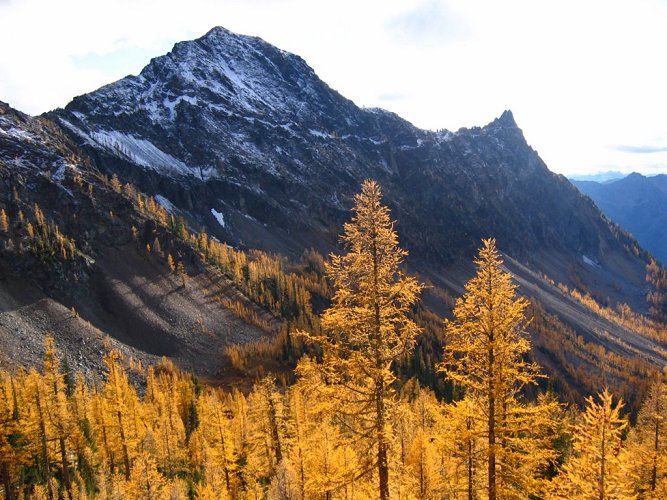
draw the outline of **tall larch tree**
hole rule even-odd
[[[598,395],[599,403],[591,395],[586,399],[587,406],[579,421],[573,427],[573,453],[561,472],[554,480],[547,498],[554,499],[585,498],[602,500],[611,499],[636,499],[634,492],[634,478],[631,472],[630,459],[622,441],[623,433],[628,424],[627,418],[620,416],[623,403],[619,400],[614,406],[612,394],[605,389]]]
[[[543,405],[527,405],[521,401],[521,392],[526,385],[536,383],[539,373],[537,365],[524,360],[531,348],[530,339],[525,329],[527,321],[524,312],[528,304],[528,300],[516,296],[516,287],[509,273],[502,269],[503,264],[494,239],[486,239],[475,261],[478,273],[465,285],[465,295],[457,300],[454,310],[454,319],[445,321],[445,349],[442,369],[448,377],[479,398],[486,421],[484,433],[486,439],[487,489],[489,500],[526,496],[536,493],[533,478],[542,463],[550,459],[550,451],[545,442],[546,429],[550,424],[550,415],[558,406],[554,403]]]
[[[125,478],[128,482],[131,477],[132,460],[139,447],[140,432],[147,427],[140,422],[140,406],[136,392],[129,382],[127,375],[120,363],[120,354],[116,351],[112,351],[104,356],[104,361],[108,368],[108,376],[102,392],[103,399],[102,424],[105,428],[107,444],[113,451],[110,455],[119,457],[119,461],[123,467]]]
[[[323,350],[323,367],[327,374],[327,380],[340,386],[340,420],[360,439],[368,440],[374,450],[374,460],[366,465],[368,473],[375,469],[378,476],[378,499],[387,500],[390,494],[389,450],[392,437],[391,412],[395,396],[393,384],[395,379],[392,369],[393,362],[413,349],[414,339],[420,330],[408,316],[408,312],[418,299],[422,286],[417,280],[404,274],[401,267],[407,252],[399,247],[397,235],[387,207],[382,205],[380,186],[374,181],[368,180],[363,183],[361,192],[355,196],[352,220],[345,224],[341,241],[348,251],[342,255],[333,255],[326,267],[328,276],[333,284],[334,294],[331,307],[322,314],[321,323],[324,334],[314,338]]]
[[[445,480],[448,493],[455,498],[465,498],[472,499],[477,498],[477,491],[483,491],[486,477],[484,469],[486,449],[483,445],[485,426],[487,420],[480,409],[483,403],[474,393],[468,392],[462,400],[445,405],[444,424],[441,429],[441,434],[438,438],[441,444],[441,462],[446,468]]]
[[[667,412],[667,385],[661,376],[651,387],[637,417],[637,422],[635,426],[630,432],[628,439],[629,443],[628,448],[632,458],[632,469],[638,481],[637,492],[646,498],[667,498],[667,423],[665,419]]]
[[[47,336],[45,341],[44,370],[43,380],[44,384],[44,398],[41,404],[52,429],[53,438],[57,444],[60,462],[61,480],[66,491],[71,496],[72,487],[70,475],[69,451],[70,437],[76,432],[76,424],[68,401],[66,384],[61,369],[61,363],[58,357],[53,337]]]
[[[316,363],[305,356],[299,363],[297,368],[298,382],[290,389],[296,441],[292,451],[300,455],[294,461],[298,469],[302,469],[303,498],[319,498],[330,500],[338,493],[353,491],[353,485],[348,481],[358,469],[358,458],[353,448],[352,440],[341,432],[341,427],[336,424],[336,415],[335,406],[338,402],[335,396],[336,387],[325,383],[323,374]]]
[[[0,473],[4,493],[6,500],[12,500],[16,497],[14,485],[19,467],[29,464],[27,449],[29,435],[25,435],[26,429],[26,418],[17,401],[14,379],[6,372],[0,369]]]
[[[205,466],[206,479],[220,484],[219,494],[225,493],[226,497],[232,497],[234,492],[238,455],[236,450],[231,427],[231,412],[219,396],[212,391],[208,391],[200,398],[201,412],[201,424],[199,430],[206,443]]]
[[[439,438],[443,425],[443,413],[440,405],[433,393],[424,389],[420,389],[415,399],[409,404],[411,416],[412,438],[406,449],[406,469],[408,493],[419,499],[439,499],[445,496],[443,478],[448,465],[442,461]]]

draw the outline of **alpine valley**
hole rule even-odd
[[[168,498],[207,498],[463,498],[484,491],[497,498],[610,498],[605,477],[593,482],[585,471],[607,470],[585,454],[587,426],[604,422],[602,455],[613,471],[613,492],[656,492],[667,485],[639,434],[658,446],[659,415],[654,432],[640,422],[625,440],[627,422],[610,395],[624,398],[625,413],[646,422],[645,400],[665,404],[663,384],[651,385],[667,361],[667,274],[629,234],[606,217],[563,176],[552,173],[526,141],[510,110],[483,127],[426,131],[385,110],[361,108],[326,85],[302,59],[254,37],[237,35],[218,26],[197,40],[177,43],[169,54],[153,59],[141,72],[75,98],[64,107],[34,118],[0,102],[0,474],[6,498]],[[497,339],[475,323],[486,305],[501,335]],[[586,416],[570,418],[562,404],[587,404]]]
[[[29,366],[41,359],[43,335],[51,331],[73,367],[93,373],[100,368],[100,351],[108,344],[148,364],[165,355],[211,379],[225,379],[228,346],[263,341],[293,319],[254,297],[181,237],[198,231],[241,252],[266,251],[286,275],[312,272],[307,256],[335,251],[355,195],[364,179],[375,179],[381,187],[403,247],[409,250],[408,269],[429,285],[422,308],[434,318],[448,313],[473,271],[472,259],[483,238],[495,237],[507,265],[538,314],[533,324],[534,356],[554,375],[556,385],[574,398],[586,393],[590,376],[627,389],[630,400],[636,399],[625,384],[636,375],[619,366],[609,371],[607,355],[619,356],[653,368],[666,362],[660,339],[648,337],[617,312],[622,303],[638,313],[647,313],[645,271],[649,257],[629,235],[603,217],[595,205],[560,175],[553,174],[526,141],[510,110],[482,128],[424,131],[384,109],[362,109],[327,86],[300,57],[273,47],[259,38],[237,35],[218,26],[198,40],[177,43],[169,54],[153,59],[138,76],[130,76],[75,99],[64,108],[31,118],[3,104],[0,133],[3,202],[13,228],[3,235],[0,331],[4,366]],[[68,260],[39,256],[22,237],[27,219],[34,219],[35,205],[76,245],[77,257]],[[169,228],[132,201],[136,192],[188,230]],[[441,325],[434,319],[429,323],[431,339],[421,347],[437,360]],[[310,287],[311,305],[317,312],[329,302],[326,294]],[[230,311],[229,303],[239,304],[263,321],[247,321]],[[187,286],[166,265],[167,255],[182,263]],[[159,244],[159,257],[151,257],[144,247]],[[115,189],[109,180],[113,177],[130,189]],[[581,352],[580,344],[600,352]]]

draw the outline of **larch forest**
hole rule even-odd
[[[110,185],[130,199],[224,271],[245,294],[258,304],[291,320],[290,327],[275,333],[274,343],[230,347],[227,360],[236,367],[257,366],[253,385],[245,388],[220,388],[205,383],[166,360],[146,368],[112,350],[105,354],[106,373],[98,380],[88,380],[62,362],[52,339],[47,337],[43,370],[0,372],[0,486],[6,498],[269,499],[614,499],[667,498],[667,426],[662,424],[667,406],[667,388],[661,374],[656,374],[638,411],[630,412],[613,387],[592,387],[583,407],[561,402],[540,367],[532,361],[528,323],[534,315],[541,336],[548,336],[548,321],[526,298],[520,297],[493,238],[482,241],[475,263],[476,273],[454,305],[452,317],[437,325],[445,349],[433,358],[415,354],[426,323],[436,319],[419,317],[419,301],[424,284],[404,272],[405,255],[377,183],[365,181],[340,241],[345,252],[325,261],[313,252],[305,261],[314,271],[297,276],[283,272],[279,262],[260,251],[250,256],[209,239],[205,233],[193,234],[156,204],[114,178]],[[69,257],[75,246],[34,206],[34,221],[27,224],[27,238],[34,252]],[[648,272],[656,286],[650,298],[657,316],[664,315],[663,277],[656,266]],[[238,302],[225,304],[243,319],[268,330],[270,326]],[[330,300],[319,316],[310,307],[310,293],[314,288]],[[293,361],[294,371],[270,370],[276,357]],[[188,279],[180,265],[167,255],[169,271]],[[7,232],[13,222],[0,212],[0,231]],[[144,251],[160,252],[158,240]],[[270,275],[274,287],[261,286]]]

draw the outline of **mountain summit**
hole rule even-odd
[[[411,251],[410,264],[430,276],[470,260],[482,237],[496,236],[500,249],[515,260],[565,283],[595,283],[591,290],[600,297],[611,297],[642,307],[644,262],[630,250],[635,243],[609,224],[590,200],[582,196],[564,177],[553,174],[526,141],[510,110],[483,128],[460,129],[456,132],[420,130],[389,111],[360,108],[324,84],[304,61],[257,38],[238,35],[216,27],[199,40],[177,43],[169,54],[153,59],[138,76],[130,76],[81,97],[49,115],[97,160],[99,169],[132,181],[148,194],[159,194],[170,209],[186,217],[194,227],[205,226],[211,234],[232,244],[297,255],[310,246],[326,252],[334,248],[353,196],[364,179],[374,178],[382,185],[403,243]]]

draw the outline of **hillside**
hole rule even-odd
[[[328,304],[330,292],[322,281],[321,255],[339,249],[338,238],[362,181],[374,177],[381,187],[403,247],[409,249],[408,269],[430,285],[416,314],[426,333],[418,340],[417,355],[402,368],[406,375],[417,374],[424,383],[443,386],[432,363],[441,356],[441,322],[472,273],[472,258],[482,239],[493,235],[523,293],[535,299],[534,353],[568,396],[579,400],[602,380],[631,396],[651,368],[664,365],[664,335],[627,312],[627,305],[639,312],[646,311],[644,274],[648,256],[631,237],[610,222],[562,176],[554,175],[527,143],[510,110],[484,127],[437,132],[420,129],[384,110],[359,108],[323,83],[302,59],[256,39],[216,28],[198,40],[177,44],[169,54],[155,59],[141,72],[75,99],[64,108],[35,119],[3,106],[3,203],[12,224],[3,249],[7,257],[2,288],[7,318],[3,332],[8,346],[6,363],[28,365],[39,357],[42,336],[48,329],[68,338],[56,339],[75,365],[101,370],[99,354],[108,342],[149,364],[162,354],[219,381],[233,368],[250,366],[254,374],[265,369],[264,363],[292,363],[300,351],[284,333],[298,325],[316,327],[315,314]],[[62,261],[54,256],[42,260],[20,216],[36,218],[35,202],[77,248]],[[250,345],[254,360],[246,364],[243,352],[228,347],[264,339],[269,343]],[[31,347],[25,354],[11,333],[19,322]],[[81,322],[90,330],[91,341],[74,336]],[[183,273],[170,270],[168,256],[185,267]],[[275,253],[274,258],[251,249]]]
[[[9,227],[0,236],[0,366],[13,368],[39,365],[43,352],[43,339],[47,333],[53,334],[57,344],[67,356],[69,366],[91,376],[98,373],[102,366],[100,353],[115,348],[145,364],[155,362],[162,356],[169,356],[185,369],[195,367],[205,377],[217,373],[225,346],[260,339],[265,333],[239,319],[214,298],[228,296],[248,303],[218,271],[206,265],[174,234],[157,225],[150,214],[140,212],[128,198],[120,194],[83,154],[48,119],[28,117],[0,102],[0,177],[2,185],[0,206],[7,216]],[[183,264],[189,277],[185,281],[168,270],[167,253]],[[146,252],[146,244],[155,246],[155,241],[160,241],[161,251]]]

